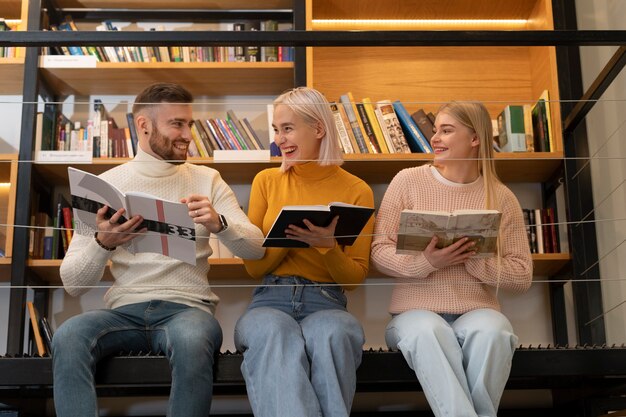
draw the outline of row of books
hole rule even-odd
[[[52,207],[53,211],[51,214],[47,206],[47,202],[33,202],[35,208],[31,214],[30,224],[35,227],[30,228],[29,243],[29,256],[34,259],[62,259],[67,250],[73,236],[74,221],[73,216],[73,210],[68,202],[60,193]],[[34,199],[41,198],[38,194],[34,192]]]
[[[554,150],[554,136],[551,124],[551,112],[548,91],[544,90],[538,100],[535,104],[513,105],[506,106],[497,118],[497,128],[498,136],[495,140],[494,148],[498,151],[507,152],[550,152]]]
[[[214,47],[204,46],[130,46],[120,47],[106,46],[102,47],[86,46],[62,46],[42,50],[43,55],[55,54],[60,55],[72,55],[76,56],[93,55],[98,62],[206,62],[294,62],[294,47],[278,46],[218,46]],[[244,30],[278,31],[278,22],[273,20],[264,20],[242,23],[226,24],[227,30],[239,31]],[[65,21],[58,25],[50,25],[50,30],[78,31],[78,27],[70,16],[66,16]],[[105,21],[96,27],[96,31],[116,31],[121,30],[110,21]],[[165,30],[165,27],[161,25],[149,30]]]
[[[126,114],[127,127],[119,127],[114,118],[110,115],[101,100],[95,99],[90,119],[84,124],[78,121],[72,121],[63,114],[58,105],[49,103],[44,106],[44,111],[37,114],[36,123],[36,160],[44,160],[42,151],[85,151],[89,156],[101,158],[132,158],[136,154],[138,140],[132,112]],[[266,148],[247,118],[239,119],[233,110],[228,110],[225,118],[208,118],[195,121],[191,130],[193,139],[188,150],[188,156],[212,157],[215,150],[261,150]]]
[[[11,46],[4,46],[0,45],[0,58],[13,58],[18,57],[22,48]],[[0,31],[6,31],[17,30],[18,25],[15,21],[6,20],[0,17]]]
[[[531,253],[536,253],[540,254],[547,253],[554,253],[569,252],[564,241],[563,243],[566,226],[559,223],[556,212],[551,206],[547,208],[523,209],[523,214]]]
[[[434,123],[434,115],[428,115],[421,109],[411,115],[399,100],[394,101],[386,100],[372,102],[370,98],[364,98],[359,101],[355,100],[351,92],[349,92],[340,96],[339,101],[330,103],[340,138],[340,144],[344,153],[348,154],[357,153],[370,153],[374,154],[389,153],[433,153],[429,141],[432,134],[432,127],[427,137],[421,130],[418,123]]]
[[[30,346],[29,351],[32,354],[36,354],[40,356],[51,356],[52,352],[52,342],[53,332],[49,322],[45,316],[40,314],[32,301],[26,301],[26,308],[30,319],[32,336],[30,339],[35,344]]]

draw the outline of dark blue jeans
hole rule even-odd
[[[52,348],[54,379],[54,400],[57,417],[90,417],[98,415],[94,376],[96,364],[101,358],[122,352],[162,352],[168,357],[172,371],[172,383],[167,416],[206,417],[209,413],[212,395],[214,354],[219,351],[222,341],[222,331],[216,319],[208,312],[181,304],[158,300],[128,305],[116,309],[89,311],[65,321],[54,334]]]

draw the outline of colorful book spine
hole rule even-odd
[[[392,103],[399,121],[402,127],[409,146],[412,152],[417,153],[432,153],[432,149],[426,138],[422,134],[404,106],[398,99]]]

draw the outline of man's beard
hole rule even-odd
[[[170,138],[163,135],[156,129],[152,133],[149,142],[152,151],[160,157],[165,161],[171,164],[176,165],[180,165],[186,162],[187,153],[181,160],[174,152],[172,143],[174,142]],[[170,145],[169,147],[166,145]]]

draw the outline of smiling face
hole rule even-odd
[[[142,149],[156,158],[168,161],[174,164],[181,164],[186,160],[188,147],[192,137],[190,128],[193,122],[192,109],[191,105],[187,104],[178,104],[164,103],[146,110],[142,114],[138,119],[137,123],[143,134],[140,135],[140,142]]]
[[[431,139],[431,143],[435,156],[434,160],[437,165],[462,164],[471,164],[476,165],[475,161],[470,160],[478,157],[478,151],[480,143],[479,138],[473,130],[463,124],[455,118],[445,112],[440,111],[437,116],[435,122],[435,133]]]
[[[309,161],[318,160],[320,151],[321,140],[324,136],[324,131],[320,124],[315,127],[308,124],[287,105],[277,104],[274,109],[272,126],[274,130],[274,141],[281,151],[283,158],[285,168],[287,169],[294,165],[305,163]]]

